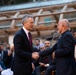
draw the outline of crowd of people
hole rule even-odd
[[[13,75],[42,75],[40,74],[44,73],[44,75],[52,75],[52,71],[54,71],[56,75],[76,75],[76,63],[74,55],[75,50],[75,46],[76,34],[72,34],[69,29],[69,25],[70,25],[68,20],[67,19],[63,19],[58,22],[58,26],[57,27],[58,31],[56,31],[60,33],[59,39],[57,36],[56,41],[57,41],[55,45],[52,46],[52,42],[50,40],[46,39],[45,38],[44,42],[41,42],[41,40],[37,38],[36,40],[35,38],[33,43],[32,40],[32,36],[30,32],[32,30],[33,30],[34,23],[34,19],[33,16],[27,14],[23,17],[22,22],[23,26],[22,27],[15,35],[13,40],[13,44],[12,48],[9,44],[4,45],[6,44],[1,44],[0,47],[0,64],[1,62],[0,72],[1,72],[6,69],[10,68],[13,73]]]
[[[44,71],[44,75],[52,75],[52,71],[55,70],[55,61],[53,57],[53,54],[48,55],[43,57],[41,57],[38,59],[33,61],[34,65],[35,65],[35,69],[34,70],[33,75],[41,75]],[[35,53],[37,51],[38,52],[45,51],[43,50],[50,49],[52,46],[52,42],[51,44],[50,40],[46,40],[42,43],[41,44],[39,39],[35,39],[35,44],[34,49],[35,47]]]
[[[11,66],[14,54],[14,46],[9,44],[1,43],[0,45],[0,75],[1,75],[1,72],[4,70],[11,68]]]

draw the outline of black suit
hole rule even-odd
[[[70,34],[70,30],[69,32],[68,30],[64,32],[61,36],[58,41],[52,48],[42,52],[40,52],[40,56],[42,56],[47,55],[53,52],[54,51],[55,51],[56,65],[56,75],[74,75],[75,73],[75,65],[74,52],[74,46],[75,42],[74,44],[74,39],[71,33]]]
[[[8,51],[7,54],[6,60],[4,64],[5,64],[6,68],[11,68],[11,66],[13,58],[12,53],[9,57],[8,55]]]
[[[25,32],[24,32],[23,28],[17,32],[14,37],[14,41],[15,53],[13,64],[13,67],[14,75],[31,75],[32,73],[32,65],[31,67],[32,59],[32,46],[31,48],[30,43]]]

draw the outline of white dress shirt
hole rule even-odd
[[[29,31],[23,27],[22,27],[28,38],[29,39],[28,35]]]

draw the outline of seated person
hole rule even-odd
[[[46,65],[48,65],[49,67],[49,65],[52,60],[52,56],[50,54],[49,56],[41,57],[39,59],[39,64],[41,64],[37,67],[36,68],[36,75],[41,75],[41,72],[47,69]],[[43,46],[40,46],[41,51],[45,49],[45,45],[41,45]]]
[[[1,75],[1,72],[6,69],[4,64],[2,64],[4,63],[0,61],[0,75]]]

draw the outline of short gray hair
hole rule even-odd
[[[65,22],[68,27],[70,26],[69,21],[66,19],[62,19],[59,21],[61,21]]]
[[[70,26],[69,21],[67,19],[63,19],[67,24],[68,28]]]
[[[23,25],[24,21],[25,21],[29,18],[33,18],[33,19],[35,18],[31,15],[27,14],[26,13],[24,17],[23,15],[22,22]]]

